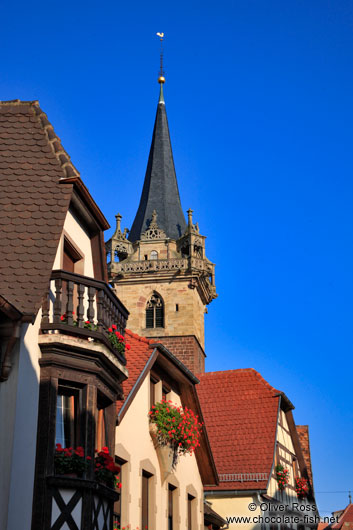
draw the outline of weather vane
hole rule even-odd
[[[155,34],[160,38],[161,47],[160,56],[160,69],[158,82],[162,84],[165,82],[164,72],[163,67],[163,43],[164,33],[161,33],[159,32]]]

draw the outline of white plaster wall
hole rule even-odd
[[[245,491],[243,496],[224,496],[210,497],[205,491],[205,498],[212,503],[212,509],[214,510],[225,519],[228,520],[233,517],[257,517],[263,514],[262,513],[258,505],[259,505],[257,495],[247,495]],[[261,530],[261,523],[243,523],[238,520],[237,522],[229,522],[229,530]],[[257,507],[256,511],[250,511],[248,507],[250,503],[255,503]]]
[[[40,350],[38,344],[38,334],[41,317],[41,311],[39,311],[34,324],[22,324],[19,351],[16,368],[12,370],[8,383],[13,376],[11,403],[7,412],[8,420],[3,425],[8,425],[13,435],[9,434],[7,442],[12,438],[12,444],[7,447],[9,461],[6,466],[11,468],[8,484],[7,496],[8,502],[8,508],[7,525],[1,526],[1,529],[14,530],[31,527],[33,492],[36,449],[39,385],[39,364]]]
[[[264,517],[271,515],[266,511],[260,511],[259,505],[259,501],[256,495],[214,497],[207,494],[207,491],[204,496],[212,503],[212,508],[227,520],[227,517],[241,516],[248,517],[255,517],[261,515]],[[273,475],[269,482],[267,494],[277,500],[283,505],[287,505],[292,508],[294,503],[302,505],[308,505],[307,500],[298,500],[296,493],[286,488],[283,492],[279,490],[277,481]],[[295,452],[285,413],[281,410],[277,433],[277,440],[290,451],[292,456]],[[261,523],[254,522],[242,523],[238,522],[229,524],[230,530],[237,528],[239,530],[260,530]],[[293,469],[292,465],[284,464],[290,470],[289,479],[289,484],[295,486]],[[279,447],[279,454],[288,460],[290,456],[283,448]],[[294,513],[297,515],[307,514],[311,516],[316,514],[311,511],[299,511]],[[254,503],[258,506],[255,511],[251,512],[248,508],[249,503]],[[269,530],[270,524],[263,523],[262,528]],[[298,525],[291,523],[291,528],[296,528]],[[279,513],[275,515],[284,515],[284,512]],[[264,505],[269,501],[263,500]]]
[[[91,243],[90,237],[73,213],[69,210],[66,216],[64,227],[64,232],[61,237],[54,262],[53,269],[61,269],[63,261],[63,245],[64,233],[66,233],[77,248],[78,251],[83,255],[84,261],[84,269],[82,274],[90,277],[94,277],[93,266]]]
[[[159,461],[149,431],[148,413],[149,409],[149,377],[147,376],[129,408],[121,423],[116,430],[116,444],[122,446],[131,458],[128,466],[129,474],[129,490],[130,496],[127,515],[123,513],[122,526],[130,524],[132,528],[141,527],[141,510],[140,505],[141,487],[140,462],[148,458],[157,471],[156,476],[156,511],[155,515],[156,521],[155,530],[167,529],[167,489],[168,477],[162,485],[159,469]],[[180,457],[174,476],[179,483],[179,512],[180,520],[176,522],[176,529],[183,529],[187,527],[187,486],[192,485],[197,492],[196,509],[197,524],[196,528],[203,529],[203,488],[196,460],[195,455],[187,455]],[[178,396],[172,393],[167,397],[175,403],[181,404]]]

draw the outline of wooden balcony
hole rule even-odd
[[[62,334],[74,336],[104,344],[117,358],[122,364],[126,365],[126,358],[111,345],[108,336],[108,330],[112,325],[116,325],[119,332],[124,336],[128,314],[127,310],[116,296],[107,283],[85,276],[60,270],[53,270],[49,288],[42,305],[42,311],[41,332],[45,334]]]

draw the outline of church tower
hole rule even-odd
[[[217,296],[215,285],[214,264],[207,259],[205,253],[205,236],[200,234],[198,224],[194,224],[191,209],[187,212],[188,218],[186,223],[181,205],[173,158],[163,91],[164,78],[162,74],[158,80],[160,84],[160,92],[150,151],[140,203],[131,230],[121,230],[121,214],[116,215],[116,231],[110,240],[106,243],[109,277],[117,295],[130,312],[129,327],[132,331],[162,343],[180,359],[194,373],[204,372],[204,315],[207,311],[206,306]]]

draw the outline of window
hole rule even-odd
[[[164,327],[164,305],[161,297],[157,293],[153,293],[150,299],[147,303],[146,310],[146,328],[153,328]]]
[[[83,273],[83,257],[79,251],[75,247],[67,237],[64,237],[63,260],[63,268],[65,271],[77,273]]]
[[[107,416],[108,409],[107,407],[110,403],[105,399],[103,397],[100,393],[97,393],[97,413],[96,436],[96,447],[99,452],[103,448],[109,445],[108,425]]]
[[[179,304],[176,304],[176,312],[180,311],[179,310]]]
[[[191,496],[193,495],[188,494],[187,503],[187,519],[188,523],[187,530],[194,530],[193,525],[193,508],[195,497]]]
[[[141,498],[142,518],[141,522],[142,524],[142,530],[148,529],[149,521],[149,482],[152,475],[144,470],[142,473],[142,500]]]
[[[294,480],[295,480],[295,476],[296,477],[299,475],[298,470],[298,463],[296,458],[294,455],[292,463],[293,473]]]
[[[170,391],[171,390],[167,388],[167,387],[163,385],[162,388],[162,399],[166,401],[167,400],[167,396]]]
[[[170,484],[168,484],[168,530],[173,530],[173,523],[174,517],[173,519],[174,509],[174,491],[176,487]]]
[[[156,386],[155,386],[158,381],[151,377],[150,380],[150,408],[149,406],[150,410],[153,404],[154,405],[156,402]]]
[[[158,252],[154,250],[152,251],[151,251],[150,255],[150,259],[153,260],[157,260],[158,258]]]
[[[78,445],[77,441],[78,433],[78,391],[79,390],[67,387],[59,387],[57,396],[56,419],[56,430],[55,443],[60,443],[62,447],[73,447]]]

